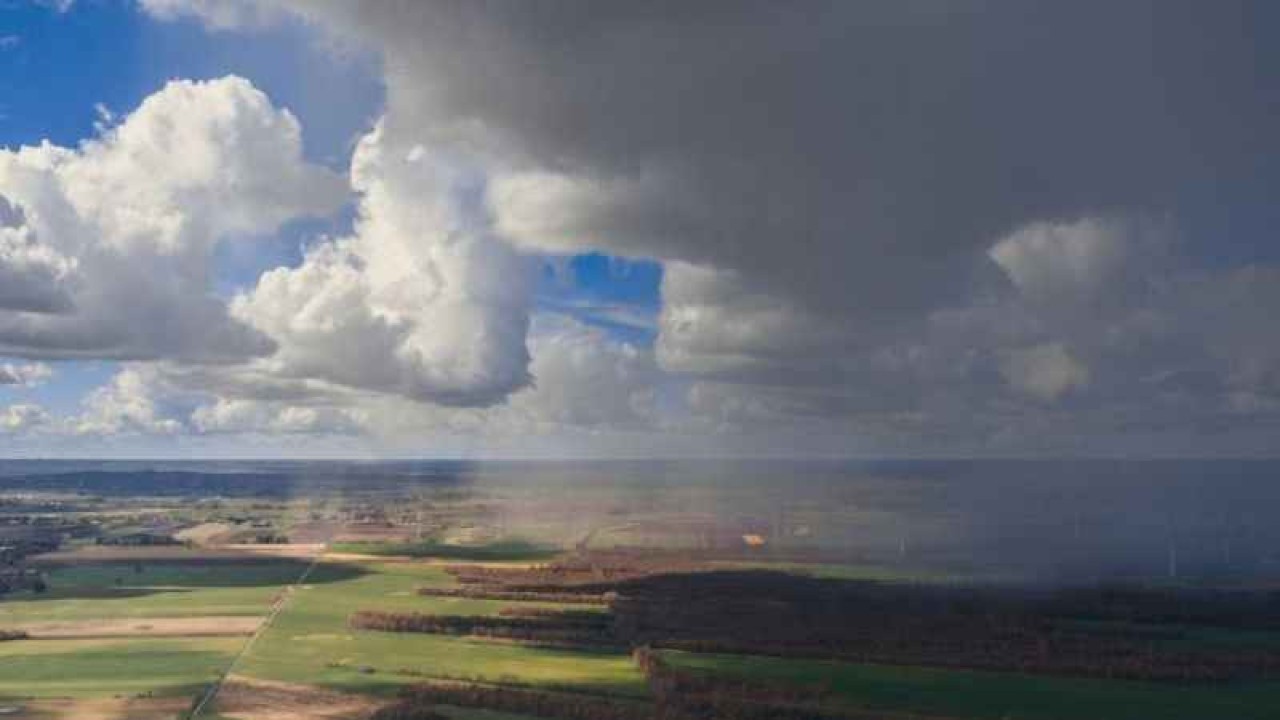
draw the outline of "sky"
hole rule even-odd
[[[514,2],[291,0],[0,0],[0,457],[1060,457],[1273,456],[1280,445],[1280,242],[1280,127],[1280,6],[1261,0],[751,2]]]

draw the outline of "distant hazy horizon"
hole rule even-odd
[[[83,493],[109,478],[133,478],[163,492],[167,473],[210,473],[266,483],[283,482],[282,493],[302,497],[330,486],[357,493],[393,485],[405,492],[418,482],[435,483],[446,480],[503,500],[503,528],[520,537],[524,514],[578,533],[620,522],[608,507],[647,508],[646,512],[702,516],[726,523],[759,523],[787,539],[778,522],[807,530],[789,541],[851,561],[909,565],[931,571],[1060,582],[1166,577],[1173,552],[1180,576],[1219,579],[1269,577],[1280,565],[1280,528],[1270,522],[1271,508],[1280,506],[1280,460],[1045,460],[727,461],[263,461],[0,461],[0,481],[36,489],[68,479]]]

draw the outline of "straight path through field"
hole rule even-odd
[[[191,719],[198,718],[206,707],[215,699],[224,682],[234,671],[237,665],[248,653],[256,642],[268,629],[284,608],[299,586],[304,585],[315,569],[324,557],[328,547],[327,541],[320,548],[296,580],[282,588],[266,617],[228,664],[225,670],[206,691],[189,715]]]

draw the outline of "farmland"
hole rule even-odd
[[[76,639],[72,640],[38,640],[0,644],[0,655],[4,668],[0,686],[0,697],[24,696],[45,697],[88,697],[146,693],[188,695],[215,676],[243,641],[234,639],[146,639],[112,640]]]
[[[466,615],[493,615],[507,605],[501,602],[455,598],[423,598],[414,592],[420,587],[447,583],[449,577],[439,565],[399,564],[369,564],[367,575],[335,583],[299,587],[288,605],[237,668],[237,672],[259,678],[289,682],[314,682],[335,689],[389,693],[399,686],[426,678],[477,680],[570,688],[583,691],[640,695],[644,692],[643,678],[626,654],[602,654],[543,650],[512,644],[494,644],[449,637],[356,632],[347,627],[348,617],[356,611],[373,607],[389,611],[435,612]]]
[[[44,591],[13,594],[0,603],[0,626],[23,633],[28,639],[0,643],[0,706],[23,707],[37,699],[31,706],[45,715],[75,717],[87,711],[81,701],[131,698],[137,702],[117,708],[108,704],[92,710],[110,718],[112,712],[157,712],[174,718],[175,705],[151,699],[176,698],[178,711],[186,711],[193,697],[221,674],[259,625],[283,585],[299,574],[297,561],[267,561],[252,557],[237,559],[201,557],[198,551],[189,559],[139,557],[104,562],[90,553],[83,563],[66,558],[43,567]],[[81,703],[60,706],[58,699]]]
[[[755,717],[1082,720],[1227,717],[1250,719],[1280,715],[1280,614],[1262,577],[1223,584],[1132,578],[1120,582],[1055,586],[1025,582],[1012,567],[977,567],[945,547],[928,554],[917,529],[913,546],[839,553],[851,517],[877,517],[834,500],[772,515],[752,505],[736,513],[706,512],[708,487],[675,487],[659,502],[646,489],[584,488],[559,508],[514,486],[495,486],[451,479],[348,475],[264,486],[230,474],[181,479],[160,493],[142,479],[113,479],[87,494],[95,478],[21,479],[0,519],[10,546],[5,564],[9,587],[1,599],[0,708],[21,718],[178,718],[199,704],[199,717],[269,720],[297,717],[392,720],[428,711],[457,720]]]

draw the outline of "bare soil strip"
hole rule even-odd
[[[311,686],[267,681],[232,675],[224,682],[216,700],[216,710],[218,715],[239,720],[300,720],[314,718],[324,720],[364,720],[385,704],[385,700],[336,692]]]
[[[173,535],[176,539],[186,542],[190,542],[200,545],[207,545],[211,544],[220,537],[224,537],[234,533],[235,529],[232,525],[224,523],[202,523],[182,530]]]
[[[34,640],[47,639],[106,638],[121,637],[193,637],[250,636],[256,631],[262,619],[258,617],[232,616],[206,616],[187,618],[136,618],[78,621],[62,621],[19,624],[8,629],[24,631]]]
[[[291,543],[289,544],[228,544],[220,546],[221,549],[238,553],[242,556],[293,559],[311,560],[323,552],[326,546],[322,543]]]
[[[190,701],[187,697],[167,697],[163,698],[114,698],[25,700],[18,702],[0,700],[0,710],[5,711],[0,717],[10,720],[172,720],[189,707]]]

